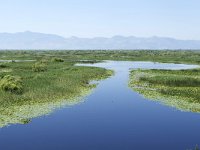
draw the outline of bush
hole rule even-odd
[[[43,57],[39,62],[42,63],[47,64],[52,60],[48,57]]]
[[[6,68],[7,67],[6,63],[0,63],[0,68]]]
[[[19,77],[8,75],[4,76],[1,80],[0,78],[0,88],[4,91],[6,91],[18,94],[22,93],[23,89],[23,84],[21,78]]]
[[[64,62],[64,59],[60,58],[52,58],[52,61],[55,62]]]
[[[35,72],[43,72],[47,70],[47,65],[46,64],[41,62],[39,62],[35,63],[32,67],[32,70]]]

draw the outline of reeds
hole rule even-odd
[[[193,69],[189,70],[179,70],[175,71],[169,70],[137,70],[131,71],[129,85],[134,90],[145,96],[146,98],[159,101],[163,103],[177,108],[185,111],[200,112],[200,69]]]

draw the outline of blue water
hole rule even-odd
[[[59,110],[48,116],[33,119],[31,123],[24,125],[13,125],[6,127],[0,129],[0,150],[68,150],[150,150],[185,150],[190,148],[194,148],[195,144],[200,144],[200,114],[187,112],[182,112],[170,107],[145,99],[140,95],[128,88],[128,83],[129,69],[138,67],[147,68],[180,69],[192,68],[193,66],[169,64],[164,64],[137,62],[133,63],[129,62],[106,62],[108,63],[95,64],[95,66],[99,66],[115,70],[115,76],[100,82],[98,86],[90,96],[86,97],[84,102],[77,105]]]

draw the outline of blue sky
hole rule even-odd
[[[115,35],[147,37],[152,36],[164,36],[182,39],[193,39],[200,40],[200,0],[0,0],[0,32],[14,32],[31,31],[58,34],[67,37],[73,36],[86,37],[94,37],[99,36],[110,37]]]

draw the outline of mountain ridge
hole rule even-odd
[[[0,33],[0,49],[53,49],[64,49],[69,50],[67,49],[73,50],[78,49],[76,50],[95,49],[118,49],[122,50],[131,49],[200,49],[200,40],[181,40],[173,38],[165,37],[159,37],[157,36],[147,37],[125,36],[117,35],[110,38],[105,37],[83,38],[76,37],[74,36],[67,38],[54,34],[49,34],[27,31],[23,32],[11,33]]]

